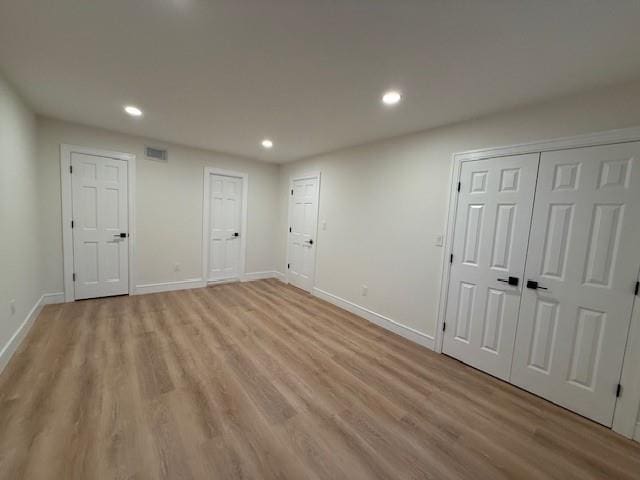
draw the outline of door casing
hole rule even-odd
[[[447,221],[445,227],[445,239],[442,258],[441,290],[437,309],[438,313],[436,327],[435,352],[442,353],[444,335],[443,330],[447,305],[450,269],[449,256],[452,251],[455,220],[457,213],[457,189],[462,162],[489,158],[534,153],[539,153],[584,147],[640,141],[640,127],[627,128],[514,145],[466,151],[453,154],[450,172],[450,184]],[[640,358],[640,299],[635,300],[630,329],[625,352],[621,379],[622,395],[617,399],[612,429],[628,438],[633,438],[640,407],[640,370],[637,366]]]
[[[202,278],[205,283],[208,283],[208,269],[210,252],[209,249],[209,230],[210,208],[210,179],[211,175],[218,175],[242,179],[241,233],[240,234],[240,261],[238,270],[239,274],[237,278],[227,279],[217,282],[209,282],[213,284],[242,280],[246,272],[247,223],[248,221],[248,197],[249,179],[247,173],[227,170],[211,167],[205,167],[203,179],[203,199],[202,240]]]
[[[67,144],[61,144],[60,151],[61,194],[62,206],[63,263],[63,277],[65,302],[73,302],[75,298],[75,293],[73,277],[74,269],[73,244],[73,231],[71,225],[72,217],[72,179],[70,170],[72,153],[76,153],[104,157],[126,161],[128,181],[127,189],[128,209],[128,230],[129,238],[128,255],[129,295],[135,294],[135,273],[134,269],[135,245],[136,236],[135,231],[135,164],[136,154],[111,151]]]

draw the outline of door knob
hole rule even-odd
[[[233,235],[233,237],[239,237],[239,233],[237,232],[236,231]]]
[[[510,276],[506,279],[502,278],[498,278],[497,281],[507,283],[512,286],[518,286],[519,282],[519,278],[518,277]]]
[[[116,234],[113,234],[113,237],[123,238],[127,238],[127,233],[120,233]]]
[[[313,245],[313,243],[314,243],[312,239],[308,240],[304,241],[306,242],[303,242],[309,245]]]
[[[536,290],[539,289],[543,290],[547,290],[547,288],[545,287],[540,286],[538,282],[537,281],[529,280],[528,279],[526,286],[527,286],[527,288]]]

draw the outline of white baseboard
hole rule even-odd
[[[158,283],[137,285],[135,288],[135,295],[164,292],[197,288],[201,288],[207,286],[207,282],[200,278],[195,279],[190,279],[178,281]]]
[[[60,292],[58,293],[54,293],[44,294],[42,297],[43,305],[54,304],[64,303],[65,301],[65,296],[64,292]]]
[[[206,287],[208,285],[212,285],[226,283],[233,283],[239,279],[234,279],[217,282],[207,282],[200,278],[190,279],[178,281],[137,285],[135,288],[135,295],[173,291]],[[244,274],[239,280],[243,282],[253,281],[270,278],[279,278],[284,275],[276,271],[264,271],[260,272],[252,272]]]
[[[312,292],[315,296],[346,310],[367,320],[383,328],[399,335],[407,339],[432,350],[435,348],[435,338],[404,325],[392,319],[361,306],[315,287]]]
[[[271,278],[278,278],[279,272],[275,271],[263,271],[261,272],[256,272],[246,273],[242,276],[241,281],[244,282],[259,280]]]
[[[0,373],[3,371],[33,325],[34,322],[40,313],[44,305],[64,302],[64,293],[52,293],[50,294],[43,294],[38,300],[29,312],[17,330],[4,346],[0,352]]]
[[[205,286],[211,286],[229,284],[235,283],[243,281],[240,277],[234,277],[236,278],[232,278],[219,280],[208,281]]]
[[[274,275],[275,273],[274,277],[283,283],[288,284],[288,281],[286,275],[283,273],[275,270]]]

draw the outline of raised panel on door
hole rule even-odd
[[[524,288],[511,379],[515,384],[606,425],[611,425],[634,296],[634,287],[640,267],[640,256],[636,253],[640,239],[640,174],[638,162],[640,142],[542,153],[525,275],[526,279],[538,282],[539,289]]]
[[[209,258],[208,281],[218,281],[232,279],[238,277],[240,273],[240,233],[242,205],[242,190],[243,186],[241,178],[222,175],[210,175],[209,242]]]
[[[98,156],[73,153],[71,160],[73,170],[71,179],[72,183],[73,234],[74,250],[75,298],[79,299],[124,294],[128,293],[128,191],[127,166],[125,161]]]
[[[463,162],[460,173],[460,183],[454,231],[453,258],[450,275],[443,347],[445,353],[500,378],[508,379],[511,365],[531,216],[539,154],[524,155]],[[519,278],[519,285],[511,285],[506,282],[510,276]]]
[[[240,258],[241,254],[240,247],[241,242],[240,238],[242,191],[242,182],[240,178],[235,178],[227,184],[227,211],[229,215],[228,222],[226,249],[226,257],[228,262],[226,266],[226,273],[229,278],[240,276]]]
[[[225,245],[226,238],[224,230],[225,207],[224,192],[224,177],[220,176],[211,176],[210,181],[210,237],[209,274],[209,279],[214,278],[223,270],[225,261]]]
[[[314,177],[297,179],[292,182],[290,200],[290,231],[288,237],[288,263],[287,276],[290,283],[309,292],[313,286],[313,278],[315,270],[315,255],[316,241],[315,236],[317,227],[319,177]]]

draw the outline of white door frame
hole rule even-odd
[[[320,195],[321,175],[321,171],[313,171],[302,174],[290,176],[287,194],[287,204],[288,211],[286,245],[286,255],[284,267],[285,277],[288,284],[289,280],[289,270],[287,266],[289,262],[289,256],[290,256],[288,228],[292,223],[292,219],[291,196],[288,194],[293,187],[293,183],[298,180],[302,180],[312,178],[317,178],[316,205],[315,231],[314,236],[316,245],[313,258],[314,268],[312,278],[312,294],[315,287],[315,282],[317,262],[317,253],[319,245],[318,238],[318,230],[320,203]]]
[[[62,206],[63,265],[63,277],[65,302],[71,302],[75,300],[75,291],[73,277],[74,268],[73,245],[73,232],[71,225],[73,209],[72,204],[72,180],[70,170],[72,153],[78,153],[126,161],[128,180],[127,184],[129,245],[128,250],[128,291],[129,295],[135,294],[135,274],[134,270],[135,244],[135,167],[136,155],[132,154],[105,150],[88,147],[65,144],[60,144],[60,153],[61,194]]]
[[[442,331],[446,309],[449,283],[450,263],[449,257],[452,251],[455,219],[457,207],[457,188],[462,162],[496,157],[570,149],[574,148],[640,141],[640,127],[627,128],[515,145],[466,151],[454,154],[452,158],[448,212],[445,230],[445,242],[443,251],[441,287],[436,328],[435,351],[441,354],[444,336]],[[640,367],[636,367],[640,362],[640,298],[636,298],[623,364],[621,384],[623,388],[622,395],[617,399],[612,430],[629,438],[633,437],[640,408]]]
[[[202,278],[204,283],[222,283],[232,281],[242,280],[246,273],[246,257],[247,235],[248,213],[248,173],[227,170],[211,167],[204,167],[203,192],[202,247]],[[237,278],[224,280],[221,282],[209,282],[208,277],[209,253],[209,230],[210,208],[210,179],[211,175],[220,175],[242,179],[242,197],[241,220],[240,245],[240,255],[239,274]]]

